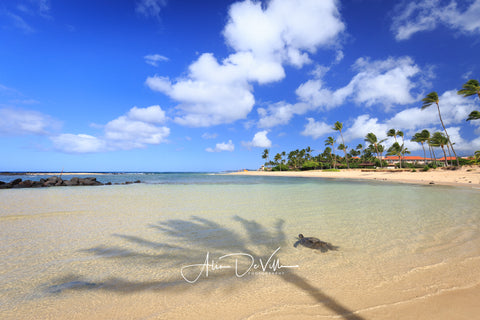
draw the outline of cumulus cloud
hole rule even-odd
[[[332,126],[329,125],[323,122],[318,122],[316,121],[312,118],[307,118],[308,123],[305,125],[305,129],[300,133],[305,136],[309,136],[316,140],[317,139],[333,131]]]
[[[357,73],[348,84],[344,87],[334,90],[325,87],[321,79],[310,80],[302,84],[297,88],[296,93],[300,101],[310,104],[312,109],[328,110],[336,107],[342,104],[349,98],[358,105],[370,106],[379,104],[388,109],[395,105],[403,105],[411,103],[418,99],[420,95],[412,93],[418,82],[424,81],[420,74],[421,70],[410,57],[405,57],[395,58],[391,57],[384,60],[376,60],[372,61],[368,58],[359,58],[352,67]]]
[[[440,23],[455,30],[466,33],[480,33],[480,0],[471,1],[466,6],[464,2],[458,2],[453,0],[444,5],[440,0],[426,0],[417,2],[409,2],[405,1],[399,4],[395,9],[395,13],[391,28],[397,41],[409,39],[413,34],[423,31],[430,31],[436,28]]]
[[[265,130],[256,133],[253,138],[252,141],[246,142],[242,142],[242,145],[248,148],[254,147],[265,148],[269,148],[272,146],[272,142],[269,140],[267,136],[268,132],[269,131]]]
[[[164,123],[166,120],[165,110],[164,112],[159,105],[156,105],[145,108],[140,108],[134,107],[127,113],[128,119],[135,120],[150,123]]]
[[[148,145],[153,145],[166,142],[171,130],[167,127],[158,125],[166,121],[165,113],[158,105],[145,108],[132,107],[126,115],[123,115],[107,123],[104,127],[104,133],[103,137],[97,137],[85,134],[62,134],[51,138],[55,148],[61,151],[69,153],[84,153],[99,152],[119,150],[127,150],[137,148],[144,148]]]
[[[60,123],[48,115],[32,110],[27,110],[16,108],[2,108],[0,111],[0,135],[22,135],[26,134],[45,135],[60,128]]]
[[[227,143],[223,142],[221,143],[217,143],[214,149],[211,148],[207,148],[206,151],[209,152],[218,152],[227,151],[231,152],[234,151],[234,145],[230,139]]]
[[[150,54],[152,55],[148,55],[144,56],[145,61],[146,63],[151,65],[157,67],[159,62],[166,61],[170,60],[166,57],[162,55],[158,54]]]
[[[259,118],[258,126],[264,128],[270,128],[277,125],[287,124],[294,115],[302,115],[309,111],[327,111],[340,106],[346,102],[351,101],[358,105],[368,107],[379,104],[384,110],[388,110],[397,105],[406,105],[417,101],[423,93],[414,91],[419,83],[424,83],[430,75],[421,75],[421,70],[410,57],[391,58],[372,61],[367,58],[359,58],[352,67],[357,73],[347,85],[336,90],[326,87],[322,79],[312,79],[300,85],[296,91],[298,102],[294,104],[283,102],[271,104],[266,108],[258,108]],[[322,68],[314,73],[322,73]]]
[[[261,2],[246,1],[234,3],[230,9],[228,22],[223,32],[228,44],[237,51],[250,51],[257,57],[266,57],[272,61],[284,61],[298,67],[310,61],[307,52],[315,52],[319,45],[331,45],[345,27],[340,18],[336,0],[318,1],[314,0],[298,1],[274,0],[270,1],[264,10]]]
[[[318,48],[332,46],[345,27],[339,16],[336,0],[317,1],[313,0],[294,1],[288,0],[271,0],[263,8],[261,3],[247,0],[235,3],[230,7],[228,21],[223,31],[226,42],[235,52],[220,62],[210,53],[204,53],[190,65],[188,73],[185,77],[173,80],[158,75],[147,78],[146,85],[153,90],[162,92],[179,103],[176,107],[178,113],[174,121],[182,125],[200,127],[229,123],[246,118],[251,111],[255,102],[252,83],[264,84],[282,80],[285,76],[284,63],[300,67],[310,62],[309,54],[315,52]]]

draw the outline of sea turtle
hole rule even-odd
[[[298,238],[300,239],[294,244],[294,247],[297,247],[299,243],[300,244],[306,247],[313,249],[317,249],[321,251],[322,252],[326,252],[329,250],[338,250],[339,247],[331,244],[327,242],[322,241],[317,238],[313,237],[304,237],[303,234],[299,234]]]

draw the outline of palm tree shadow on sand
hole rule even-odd
[[[286,236],[283,230],[284,221],[279,219],[274,223],[272,228],[268,228],[253,220],[249,220],[234,215],[233,220],[241,224],[246,236],[210,220],[193,215],[190,220],[172,219],[148,226],[157,230],[172,240],[167,243],[151,241],[137,236],[118,234],[112,235],[124,240],[129,244],[146,248],[156,253],[147,253],[123,247],[116,247],[98,246],[81,251],[103,259],[111,259],[116,263],[142,264],[156,268],[177,268],[193,261],[200,263],[204,263],[206,250],[214,257],[219,257],[226,254],[235,252],[248,254],[259,260],[267,261],[273,251],[287,243]],[[52,294],[59,294],[67,290],[105,290],[125,294],[149,290],[164,290],[173,289],[178,292],[191,289],[191,284],[186,281],[179,275],[173,278],[155,281],[135,281],[114,277],[93,281],[82,275],[68,275],[55,281],[54,285],[47,285],[42,288]],[[281,279],[308,294],[318,302],[344,319],[350,319],[359,320],[363,319],[334,299],[325,294],[291,269],[277,274]],[[232,271],[229,272],[212,272],[208,274],[209,282],[212,286],[216,281],[211,280],[225,280],[232,277]],[[240,285],[241,281],[228,281],[233,290],[236,285]],[[248,281],[256,278],[252,276],[243,278]]]

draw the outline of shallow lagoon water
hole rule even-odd
[[[157,175],[138,178],[148,183],[136,185],[0,190],[0,318],[5,319],[90,318],[141,319],[212,318],[244,319],[287,318],[300,313],[305,318],[367,318],[371,315],[386,315],[400,307],[422,303],[441,295],[478,287],[480,280],[480,199],[478,190],[463,188],[301,178],[223,176],[202,174]],[[293,248],[298,233],[319,238],[341,247],[338,251],[322,253],[302,247]],[[104,182],[120,178],[111,176],[98,176]],[[138,175],[131,175],[120,179],[136,180]],[[210,267],[202,269],[208,255]],[[220,258],[229,254],[238,254],[232,257]]]

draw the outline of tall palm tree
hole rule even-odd
[[[281,172],[281,165],[280,160],[282,159],[282,155],[279,153],[277,153],[274,158],[275,161],[279,166]]]
[[[387,137],[394,137],[395,141],[396,142],[397,142],[396,135],[397,137],[397,132],[396,130],[392,128],[393,129],[388,130],[387,133]]]
[[[362,144],[358,144],[356,148],[356,151],[357,149],[360,153],[361,157],[362,157],[364,153],[363,146]]]
[[[371,145],[373,145],[378,158],[380,159],[380,164],[382,168],[382,161],[380,151],[379,153],[380,148],[379,147],[380,143],[384,142],[386,139],[379,141],[378,140],[375,134],[370,132],[370,133],[367,134],[364,140],[365,141],[369,143]]]
[[[420,143],[424,152],[424,163],[426,164],[427,162],[426,157],[426,153],[424,143],[427,142],[430,137],[430,134],[428,130],[422,130],[422,132],[419,132],[415,133],[411,140],[413,142],[415,142]],[[431,150],[429,150],[430,152],[430,157],[432,157],[431,154]]]
[[[396,133],[397,136],[402,137],[402,144],[404,144],[404,135],[403,131],[398,130]]]
[[[398,142],[394,142],[392,146],[387,150],[387,155],[398,156],[399,160],[399,165],[401,169],[402,167],[402,158],[401,160],[402,152],[402,146]]]
[[[439,100],[437,92],[433,91],[433,92],[429,93],[426,97],[422,99],[423,103],[422,108],[422,110],[432,105],[432,104],[436,104],[439,116],[439,118],[449,143],[455,156],[457,164],[457,166],[459,166],[459,162],[458,157],[453,147],[453,145],[451,141],[449,136],[442,119],[439,104]]]
[[[334,148],[334,145],[336,141],[333,137],[329,136],[325,141],[325,145],[327,146],[330,145],[332,146],[331,150],[335,149]],[[336,166],[335,168],[336,161],[336,157],[334,153],[333,165],[335,170]],[[332,151],[330,151],[330,157],[332,160]]]
[[[262,159],[265,159],[266,160],[266,164],[265,162],[266,166],[269,162],[269,151],[268,149],[264,149],[264,151],[262,155]]]
[[[333,129],[336,131],[339,131],[341,136],[343,147],[344,145],[344,149],[343,150],[345,154],[345,158],[347,166],[347,168],[349,168],[349,164],[347,154],[347,146],[345,146],[344,140],[342,132],[343,127],[343,123],[340,123],[338,120],[334,125]]]
[[[443,133],[439,132],[435,132],[432,137],[431,140],[432,145],[434,146],[441,147],[442,150],[444,154],[445,160],[445,165],[448,166],[447,157],[447,155],[445,151],[445,146],[449,143],[448,139]]]

